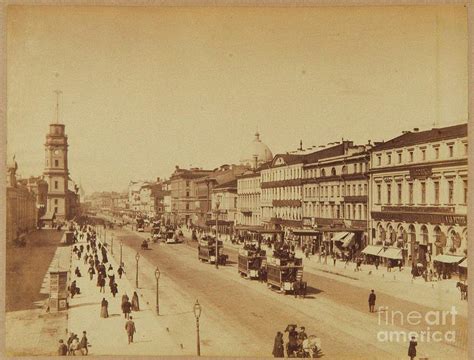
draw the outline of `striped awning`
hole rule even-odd
[[[450,255],[444,254],[440,254],[433,258],[433,261],[435,261],[450,264],[458,263],[462,261],[464,257],[462,256]]]
[[[402,249],[398,248],[390,247],[379,253],[379,256],[390,259],[398,260],[402,260],[403,258],[401,253]]]
[[[367,245],[362,252],[363,253],[367,255],[371,255],[378,256],[379,252],[382,251],[383,247],[380,245]]]
[[[343,241],[345,237],[350,233],[347,232],[339,232],[335,233],[331,240],[334,241]]]
[[[350,247],[353,243],[355,238],[355,234],[353,233],[349,233],[344,239],[342,246],[344,248]]]

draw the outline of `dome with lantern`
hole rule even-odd
[[[260,140],[260,135],[258,131],[257,131],[253,140],[246,149],[245,148],[240,160],[241,165],[249,166],[255,168],[266,162],[273,160],[273,155],[269,147]]]

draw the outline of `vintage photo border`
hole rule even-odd
[[[6,167],[7,125],[6,121],[7,97],[7,53],[6,35],[7,23],[7,6],[12,5],[91,6],[205,6],[224,6],[293,7],[334,6],[400,6],[421,5],[426,6],[449,5],[458,5],[467,7],[468,35],[468,123],[472,126],[474,107],[474,0],[335,0],[206,0],[69,0],[1,0],[0,11],[0,81],[1,85],[0,96],[0,115],[1,133],[0,153],[2,158],[1,167],[2,174],[0,184],[1,189],[0,228],[2,232],[2,249],[0,253],[0,293],[5,295],[6,261],[5,255],[6,201]],[[0,336],[0,358],[5,358],[5,297],[0,295]],[[474,317],[471,316],[471,320],[468,325],[469,338],[468,359],[474,359]],[[128,359],[155,358],[159,357],[133,356],[87,356],[91,358],[106,359]],[[474,139],[474,128],[468,125],[469,152],[468,159],[472,159],[474,155],[474,147],[472,143]],[[473,214],[468,211],[468,232],[473,239],[474,229]],[[471,276],[467,278],[471,289],[474,284],[474,261],[469,261],[469,270]],[[474,187],[471,182],[468,203],[474,204]],[[468,179],[474,179],[474,166],[469,166]],[[471,297],[468,308],[470,313],[474,314],[474,301]],[[474,244],[468,240],[469,253],[474,255]],[[23,357],[23,359],[47,359],[50,357],[40,356]],[[161,358],[170,358],[175,359],[188,357],[170,357],[162,356]]]

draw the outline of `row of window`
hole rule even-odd
[[[304,196],[307,198],[323,198],[345,196],[362,196],[368,194],[368,188],[367,184],[343,184],[339,185],[321,185],[309,186],[304,188]]]
[[[404,204],[404,192],[402,183],[397,183],[393,189],[392,184],[389,183],[385,185],[386,189],[386,194],[385,203],[389,205],[392,204]],[[453,178],[452,179],[447,180],[447,198],[445,202],[448,204],[455,204],[455,199],[456,183]],[[433,198],[432,196],[433,204],[438,205],[440,204],[440,181],[435,179],[432,183]],[[426,181],[420,181],[419,186],[420,196],[419,200],[420,204],[427,204],[427,185]],[[407,201],[409,205],[413,205],[415,203],[414,198],[414,188],[415,186],[413,182],[407,183],[408,189],[408,196]],[[462,180],[462,204],[467,204],[468,194],[468,184],[467,180]],[[377,204],[382,204],[382,184],[377,184],[376,194]],[[393,194],[394,190],[396,194]]]
[[[429,160],[436,160],[440,159],[440,153],[444,150],[446,158],[453,158],[456,156],[460,155],[460,151],[454,142],[453,143],[441,144],[434,144],[429,148],[425,146],[417,149],[409,149],[405,151],[401,150],[395,152],[397,153],[387,152],[385,155],[385,164],[390,165],[393,163],[401,164],[405,161],[409,162],[422,161],[426,161],[429,156]],[[379,153],[380,154],[376,154],[376,166],[382,166],[382,159],[383,155]],[[468,144],[463,142],[463,156],[467,156],[468,152]],[[407,155],[407,159],[403,158]]]
[[[367,205],[363,204],[356,204],[334,205],[320,205],[317,203],[306,203],[304,207],[304,217],[332,218],[340,219],[361,220],[367,220]]]
[[[309,179],[313,178],[330,176],[345,175],[349,174],[349,165],[343,165],[340,172],[337,171],[336,167],[328,168],[323,168],[305,169],[305,178]],[[352,170],[352,174],[362,173],[367,171],[367,167],[366,163],[355,163],[351,165]]]
[[[293,179],[300,179],[302,176],[302,168],[298,167],[299,168],[290,168],[272,169],[268,171],[263,171],[262,174],[262,182],[279,181]]]

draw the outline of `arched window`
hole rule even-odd
[[[325,177],[326,176],[325,173],[325,169],[321,169],[321,177]]]
[[[331,170],[331,175],[334,176],[336,175],[336,169],[333,167]]]
[[[416,234],[414,225],[411,224],[409,227],[408,232],[408,241],[412,242],[416,242]]]
[[[428,230],[426,226],[424,225],[422,225],[420,232],[422,243],[423,244],[425,245],[428,244]]]
[[[345,175],[347,174],[348,170],[347,171],[347,166],[344,165],[342,168],[342,174]]]

